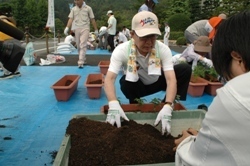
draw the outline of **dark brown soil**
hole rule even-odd
[[[163,163],[170,162],[174,162],[175,156],[175,152],[173,151],[174,143],[174,137],[170,135],[168,137],[162,136],[160,132],[154,127],[148,124],[141,125],[132,120],[128,122],[122,122],[122,127],[120,128],[115,127],[107,123],[95,121],[84,118],[77,119],[73,119],[70,121],[66,131],[66,133],[71,135],[71,147],[69,157],[69,166],[78,166],[82,165],[87,166],[92,166],[96,165],[101,166],[123,165],[142,164]]]
[[[69,86],[73,81],[71,80],[67,80],[65,84],[65,86]]]
[[[102,80],[100,79],[101,80],[90,81],[89,84],[102,84]]]

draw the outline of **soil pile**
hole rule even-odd
[[[122,122],[122,127],[117,128],[107,123],[96,121],[91,120],[84,118],[77,119],[73,119],[70,121],[66,131],[66,133],[71,135],[71,147],[69,157],[69,166],[78,166],[82,165],[87,166],[101,165],[103,166],[122,165],[145,164],[159,163],[174,162],[175,156],[175,152],[173,151],[174,143],[174,137],[170,135],[166,137],[167,136],[162,136],[160,132],[156,128],[151,125],[147,124],[139,124],[132,120],[128,122]]]

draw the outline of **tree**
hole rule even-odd
[[[26,12],[27,13],[25,8],[24,7],[26,3],[26,0],[11,0],[11,4],[12,8],[13,16],[15,19],[17,23],[17,27],[21,29],[22,30],[26,29],[25,28],[25,24],[26,20],[24,16],[26,16]]]
[[[37,18],[38,22],[38,25],[39,29],[43,29],[46,26],[48,14],[48,1],[46,0],[39,0],[37,6],[37,10],[39,17]]]
[[[207,19],[217,14],[215,14],[215,9],[219,7],[220,5],[220,0],[205,0],[202,5],[202,12],[201,14],[203,19]]]
[[[192,22],[194,22],[202,19],[201,14],[201,1],[199,0],[188,0],[188,2],[190,10],[190,18]]]

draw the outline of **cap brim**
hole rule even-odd
[[[204,52],[208,53],[211,52],[211,46],[194,46],[194,50],[198,52]]]
[[[159,29],[151,28],[144,28],[146,29],[135,30],[135,31],[137,35],[137,36],[142,37],[149,35],[156,34],[157,35],[161,35],[161,33]]]
[[[213,39],[215,34],[215,29],[213,29],[209,34],[209,39]]]

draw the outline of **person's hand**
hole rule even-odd
[[[98,30],[94,30],[96,31],[94,33],[97,38],[98,35]]]
[[[67,37],[69,29],[67,26],[64,31],[64,33]]]
[[[200,58],[201,60],[202,61],[209,67],[211,67],[209,68],[213,67],[213,62],[209,59],[205,58],[207,57],[204,57]]]
[[[120,118],[121,117],[126,120],[129,121],[129,120],[125,114],[118,101],[116,100],[114,101],[110,101],[109,104],[109,108],[106,120],[106,122],[111,123],[109,124],[114,125],[116,122],[116,124],[118,128],[121,127],[121,123]]]
[[[198,131],[192,128],[187,129],[189,130],[183,130],[182,133],[182,137],[178,138],[180,139],[175,139],[174,144],[175,142],[175,146],[173,150],[176,151],[177,148],[180,143],[186,138],[192,135],[196,136],[198,133]]]
[[[171,133],[171,125],[170,125],[173,108],[170,105],[166,104],[165,104],[158,114],[154,124],[156,126],[158,125],[161,120],[162,126],[162,135],[167,134],[167,135]]]

